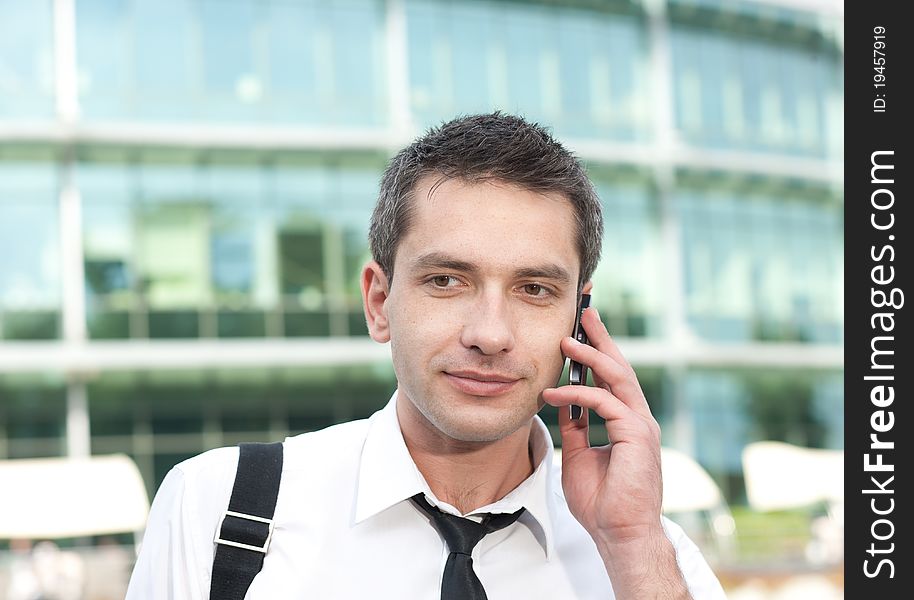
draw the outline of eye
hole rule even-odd
[[[433,277],[429,280],[434,286],[442,288],[453,287],[457,280],[453,277],[448,275],[438,275]]]
[[[540,298],[548,296],[550,293],[550,291],[542,285],[533,283],[534,284],[525,284],[522,289],[528,295]]]

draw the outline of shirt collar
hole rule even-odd
[[[437,499],[431,491],[424,477],[415,465],[403,439],[396,411],[396,390],[385,407],[370,417],[368,431],[361,454],[355,512],[355,523],[359,523],[420,492],[425,494],[431,504],[453,514],[460,514],[454,507]],[[503,498],[473,512],[512,513],[524,506],[526,510],[519,520],[528,526],[543,547],[547,561],[554,552],[554,537],[550,515],[550,501],[554,499],[553,482],[553,445],[549,431],[539,416],[535,416],[531,436],[534,462],[537,466],[532,474]]]

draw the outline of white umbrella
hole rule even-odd
[[[142,478],[134,462],[124,454],[83,458],[18,459],[0,461],[0,538],[50,539],[140,531],[144,528],[149,509],[149,501]]]

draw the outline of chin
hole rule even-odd
[[[488,404],[458,409],[442,407],[446,414],[431,415],[430,420],[434,426],[446,435],[456,440],[468,442],[493,442],[507,437],[529,422],[535,412],[521,414],[515,404],[510,408],[499,407]]]
[[[455,440],[463,442],[480,443],[486,443],[498,441],[506,437],[514,431],[504,431],[500,429],[496,430],[491,428],[469,428],[462,424],[451,427],[444,426],[448,429],[438,428],[449,437]]]

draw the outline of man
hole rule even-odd
[[[592,308],[581,317],[592,347],[570,339],[580,292],[590,292],[590,278],[599,259],[602,225],[599,201],[580,163],[544,130],[517,117],[497,113],[457,119],[431,130],[392,159],[384,175],[369,234],[373,260],[363,268],[361,283],[367,324],[373,340],[390,343],[398,387],[387,406],[372,417],[287,439],[273,539],[247,598],[459,598],[640,599],[723,598],[722,588],[683,530],[661,517],[660,433],[634,373]],[[236,448],[211,451],[174,467],[158,491],[128,595],[128,599],[208,598],[217,524],[228,503],[238,459]],[[611,447],[589,447],[587,417],[571,420],[570,403],[592,410],[605,420]],[[547,403],[559,408],[563,467],[553,468],[551,437],[536,413]],[[556,386],[566,356],[591,368],[594,386]]]

